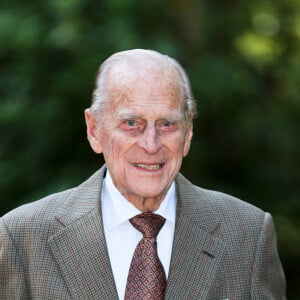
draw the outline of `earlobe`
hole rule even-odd
[[[193,127],[191,124],[185,139],[184,150],[183,155],[184,157],[188,154],[190,147],[193,134]]]
[[[100,130],[99,129],[97,125],[97,121],[93,114],[91,113],[90,109],[86,109],[85,112],[85,118],[87,129],[87,137],[91,147],[95,153],[99,154],[102,153],[102,148],[101,143],[98,132]]]

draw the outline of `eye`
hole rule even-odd
[[[131,127],[136,126],[136,124],[137,124],[135,120],[128,120],[127,119],[126,124]]]
[[[169,121],[164,121],[162,124],[162,126],[167,127],[171,127],[172,123]]]
[[[159,127],[161,131],[165,133],[169,133],[175,131],[177,127],[177,122],[169,120],[163,119],[165,120],[161,120],[158,124],[158,129]]]

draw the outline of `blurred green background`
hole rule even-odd
[[[182,172],[195,183],[203,187],[230,193],[272,213],[278,234],[279,251],[286,274],[288,285],[288,299],[300,299],[300,219],[300,162],[300,138],[299,134],[300,108],[300,6],[299,0],[248,1],[220,0],[210,1],[180,0],[152,1],[120,0],[99,1],[91,0],[69,0],[23,1],[9,0],[0,12],[0,215],[26,202],[35,200],[45,195],[79,184],[102,165],[103,159],[92,152],[86,139],[83,109],[89,106],[95,73],[100,63],[108,56],[117,51],[134,48],[146,48],[155,49],[174,57],[185,67],[190,77],[199,112],[194,127],[194,137],[190,154],[184,161]]]

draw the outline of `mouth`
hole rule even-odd
[[[158,164],[146,164],[139,163],[135,164],[132,164],[136,167],[140,169],[146,170],[149,171],[156,171],[161,169],[164,165],[164,163]]]

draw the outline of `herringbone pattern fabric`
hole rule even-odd
[[[125,296],[125,300],[153,299],[158,300],[164,299],[164,297],[166,286],[166,278],[163,267],[157,255],[157,248],[156,237],[159,231],[165,222],[165,219],[159,215],[151,213],[142,213],[129,220],[132,225],[143,234],[143,238],[136,247],[131,264],[127,281]]]
[[[59,193],[20,207],[0,218],[0,299],[21,299],[44,300],[63,299],[67,300],[96,299],[118,299],[117,292],[106,246],[101,211],[101,187],[106,166],[81,185],[73,189]],[[165,300],[189,300],[244,299],[259,300],[264,299],[285,300],[285,279],[276,246],[276,236],[271,216],[255,207],[228,195],[203,189],[193,185],[179,173],[176,180],[177,203],[175,231]]]

